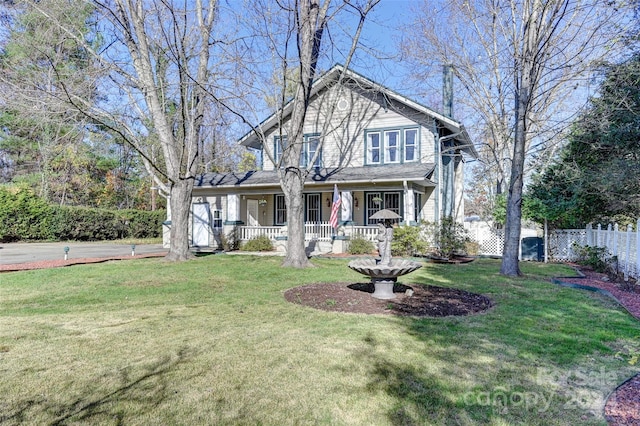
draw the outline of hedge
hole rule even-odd
[[[161,236],[162,224],[166,217],[166,211],[110,210],[93,208],[50,205],[35,195],[30,189],[22,188],[0,187],[0,242],[22,241],[53,240],[64,241],[68,240],[87,241],[110,240],[126,238],[153,238]]]

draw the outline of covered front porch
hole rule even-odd
[[[361,235],[366,238],[375,239],[377,221],[370,219],[371,215],[382,209],[392,210],[403,218],[401,224],[415,224],[422,220],[433,220],[435,208],[434,184],[428,179],[433,167],[421,165],[413,170],[405,165],[401,168],[379,167],[362,170],[337,171],[317,170],[309,176],[305,185],[304,200],[305,239],[312,253],[338,251],[347,243],[335,241],[347,241],[353,235]],[[190,243],[195,250],[212,250],[227,249],[232,240],[235,246],[265,234],[279,250],[285,250],[288,233],[286,203],[275,172],[258,171],[241,174],[232,173],[204,175],[194,188],[191,208]],[[340,205],[337,229],[332,228],[328,221],[331,215],[334,185],[339,189]]]

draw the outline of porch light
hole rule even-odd
[[[358,198],[356,197],[354,197],[354,207],[358,208],[359,204]]]
[[[327,207],[331,207],[331,201],[327,196],[326,201],[326,205]]]
[[[261,206],[265,206],[267,204],[267,200],[263,198],[263,199],[258,200],[258,204]]]

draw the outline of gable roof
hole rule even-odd
[[[311,97],[315,96],[337,82],[342,72],[347,79],[353,81],[360,87],[371,91],[383,93],[389,100],[393,100],[420,113],[435,119],[441,127],[447,130],[449,134],[444,136],[455,141],[459,148],[476,159],[477,153],[464,126],[459,122],[408,98],[349,69],[345,69],[341,64],[336,64],[313,83],[311,90]],[[262,143],[256,129],[250,131],[237,141],[242,145],[259,149]],[[257,127],[264,133],[278,125],[280,114],[274,113],[261,122]],[[281,117],[288,117],[291,113],[294,101],[289,101],[282,109]]]
[[[305,181],[305,185],[322,184],[332,185],[385,182],[384,183],[409,181],[418,183],[426,187],[436,185],[430,181],[435,165],[431,163],[407,163],[399,165],[369,166],[362,167],[326,168],[312,169]],[[197,177],[193,188],[263,188],[276,186],[279,188],[279,179],[277,170],[262,171],[215,173],[208,173]]]

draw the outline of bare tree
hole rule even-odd
[[[271,87],[272,92],[264,95],[279,113],[280,147],[281,155],[277,155],[266,141],[265,135],[259,127],[253,126],[254,131],[262,138],[264,155],[277,166],[281,186],[284,193],[287,215],[288,232],[287,254],[282,266],[305,267],[310,265],[305,251],[304,238],[304,200],[303,193],[305,181],[322,147],[322,139],[312,159],[304,166],[299,165],[304,143],[304,126],[311,97],[313,81],[317,75],[319,63],[325,55],[331,57],[332,44],[326,45],[323,41],[330,23],[337,23],[341,13],[355,17],[355,28],[351,34],[349,48],[344,58],[344,69],[348,68],[355,52],[366,17],[379,0],[354,1],[346,0],[335,2],[328,0],[292,0],[279,2],[275,8],[271,2],[257,1],[261,15],[260,24],[266,31],[255,29],[271,52],[271,75],[278,76],[279,84]],[[332,105],[324,116],[325,124],[329,124],[332,114]],[[287,119],[282,115],[286,106],[291,112]],[[288,98],[288,93],[293,93],[292,99]],[[342,74],[337,84],[341,84]],[[323,135],[330,131],[326,128]]]
[[[606,55],[615,55],[614,23],[624,22],[615,2],[604,2],[593,0],[482,0],[476,1],[452,0],[445,3],[426,2],[415,25],[426,30],[413,37],[409,37],[404,45],[405,53],[411,57],[415,65],[428,66],[424,61],[434,61],[439,64],[452,64],[456,75],[463,87],[463,95],[457,97],[466,103],[475,119],[475,137],[482,139],[482,152],[497,185],[508,184],[508,209],[502,274],[519,276],[518,255],[521,220],[522,189],[528,156],[533,153],[555,148],[558,134],[562,133],[577,110],[575,93],[586,101],[586,92],[577,90],[587,81],[592,67]]]
[[[214,25],[217,15],[217,0],[196,0],[192,2],[115,0],[87,2],[96,9],[95,38],[87,37],[71,28],[64,28],[66,35],[82,44],[97,65],[96,84],[103,96],[103,103],[93,104],[69,91],[65,91],[66,99],[74,108],[118,134],[139,153],[146,168],[153,177],[155,185],[170,197],[171,244],[167,260],[184,260],[191,257],[188,239],[188,217],[194,178],[198,170],[198,158],[202,140],[201,128],[205,109],[214,92],[211,53],[214,48]],[[35,1],[29,4],[47,18],[55,19],[50,10]]]

